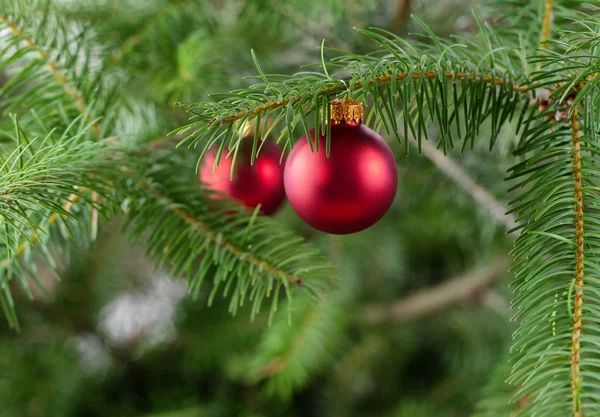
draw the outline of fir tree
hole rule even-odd
[[[444,11],[464,23],[460,37],[429,2],[289,1],[260,0],[196,1],[191,0],[105,1],[0,0],[0,303],[9,327],[0,333],[0,394],[6,416],[201,416],[205,415],[450,416],[592,416],[600,409],[597,363],[597,234],[598,126],[598,2],[492,0],[465,17],[459,8]],[[253,141],[250,159],[254,162],[264,141],[275,141],[286,154],[311,127],[324,133],[329,150],[331,101],[347,97],[366,103],[365,123],[388,138],[399,162],[399,199],[379,225],[352,237],[325,236],[307,228],[287,209],[275,219],[215,196],[199,184],[196,169],[208,149],[239,161],[242,141]],[[138,307],[134,333],[118,332],[110,323],[121,303]],[[512,264],[512,295],[504,279]],[[185,281],[188,295],[182,298],[178,281]],[[142,279],[166,273],[171,279]],[[497,180],[507,170],[507,183]]]

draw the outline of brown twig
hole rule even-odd
[[[514,229],[517,225],[515,217],[511,214],[506,214],[507,208],[502,204],[490,193],[478,183],[465,171],[455,162],[449,158],[431,144],[426,141],[421,141],[421,147],[422,153],[430,159],[437,167],[492,215],[498,222],[502,224],[509,230]]]
[[[541,35],[540,40],[540,45],[543,50],[548,48],[547,42],[550,37],[551,25],[553,17],[553,0],[545,0],[544,9],[544,14],[543,18]]]
[[[571,358],[572,372],[572,390],[574,413],[574,417],[582,417],[582,412],[580,390],[580,341],[582,330],[582,315],[584,276],[584,238],[583,205],[582,184],[581,167],[580,128],[577,108],[572,113],[571,119],[573,156],[573,172],[575,183],[575,217],[576,239],[576,270],[574,291],[575,295],[573,317],[572,354]]]
[[[394,16],[391,23],[391,27],[394,32],[397,33],[401,32],[402,29],[409,16],[410,16],[412,7],[411,0],[396,0]]]
[[[571,378],[573,409],[574,417],[583,417],[582,402],[580,392],[581,388],[580,365],[580,342],[582,331],[583,298],[584,276],[584,224],[583,217],[584,213],[583,202],[581,164],[580,125],[578,115],[578,109],[574,108],[571,114],[570,121],[572,136],[573,153],[572,158],[574,183],[575,211],[575,236],[576,244],[573,319],[571,353]],[[553,15],[553,0],[545,0],[540,45],[542,49],[547,49]],[[570,104],[567,100],[567,112]]]
[[[386,306],[375,305],[367,306],[361,313],[361,318],[372,324],[393,323],[403,323],[423,318],[444,310],[455,304],[469,299],[506,275],[511,263],[508,256],[502,255],[490,265],[452,279],[432,288],[426,289]]]

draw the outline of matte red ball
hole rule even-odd
[[[308,224],[318,230],[333,234],[350,234],[366,229],[381,219],[393,202],[397,187],[397,166],[392,151],[384,139],[371,129],[362,124],[350,124],[342,123],[331,125],[330,158],[326,157],[326,138],[321,134],[319,138],[319,151],[312,153],[306,136],[301,137],[288,156],[284,173],[284,184],[287,197],[295,212]],[[315,144],[315,129],[310,132],[313,145]]]
[[[265,142],[253,166],[251,163],[251,155],[252,141],[248,140],[241,147],[236,158],[233,179],[230,181],[230,172],[232,161],[232,155],[226,158],[226,150],[222,155],[218,165],[213,172],[213,168],[218,149],[212,148],[204,155],[199,171],[200,181],[208,188],[214,191],[222,192],[234,199],[239,201],[248,207],[253,208],[261,204],[261,212],[268,215],[274,213],[282,204],[285,198],[283,182],[283,162],[280,165],[281,151],[277,145],[271,142]]]

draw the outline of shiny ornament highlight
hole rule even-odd
[[[349,111],[347,107],[331,114],[341,114],[339,123],[332,119],[330,150],[330,158],[326,157],[326,136],[319,134],[319,149],[317,153],[315,146],[317,141],[314,128],[310,133],[315,153],[311,151],[307,137],[303,136],[295,145],[287,159],[284,172],[284,184],[287,197],[295,212],[308,224],[318,230],[333,234],[350,234],[366,229],[382,218],[393,202],[397,187],[397,168],[395,159],[390,148],[383,138],[371,129],[356,120],[355,111]]]

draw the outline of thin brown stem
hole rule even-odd
[[[540,47],[547,50],[548,46],[547,42],[550,37],[552,18],[553,20],[553,0],[545,0],[544,9],[544,14],[542,24],[542,28],[540,42]]]
[[[467,300],[471,297],[477,297],[483,291],[506,275],[511,263],[508,256],[503,255],[491,264],[482,268],[452,279],[432,288],[426,289],[386,306],[374,305],[366,307],[361,313],[361,318],[372,324],[391,323],[403,323],[423,318],[444,310],[460,302]]]
[[[571,358],[572,374],[572,392],[574,411],[574,417],[582,417],[582,408],[580,392],[580,342],[582,330],[582,318],[584,275],[584,236],[583,203],[581,165],[580,126],[578,119],[578,112],[576,108],[572,113],[571,120],[573,155],[573,172],[575,184],[575,217],[576,239],[576,270],[574,291],[575,295],[573,317],[572,354]]]
[[[507,208],[502,204],[490,193],[478,183],[465,171],[455,162],[449,158],[431,144],[422,140],[421,147],[422,153],[430,159],[434,164],[494,217],[498,222],[502,224],[509,230],[514,229],[517,225],[514,215],[506,214]]]
[[[411,0],[396,0],[394,16],[392,20],[391,26],[392,30],[396,33],[400,33],[402,30],[407,20],[411,13],[412,7]]]

